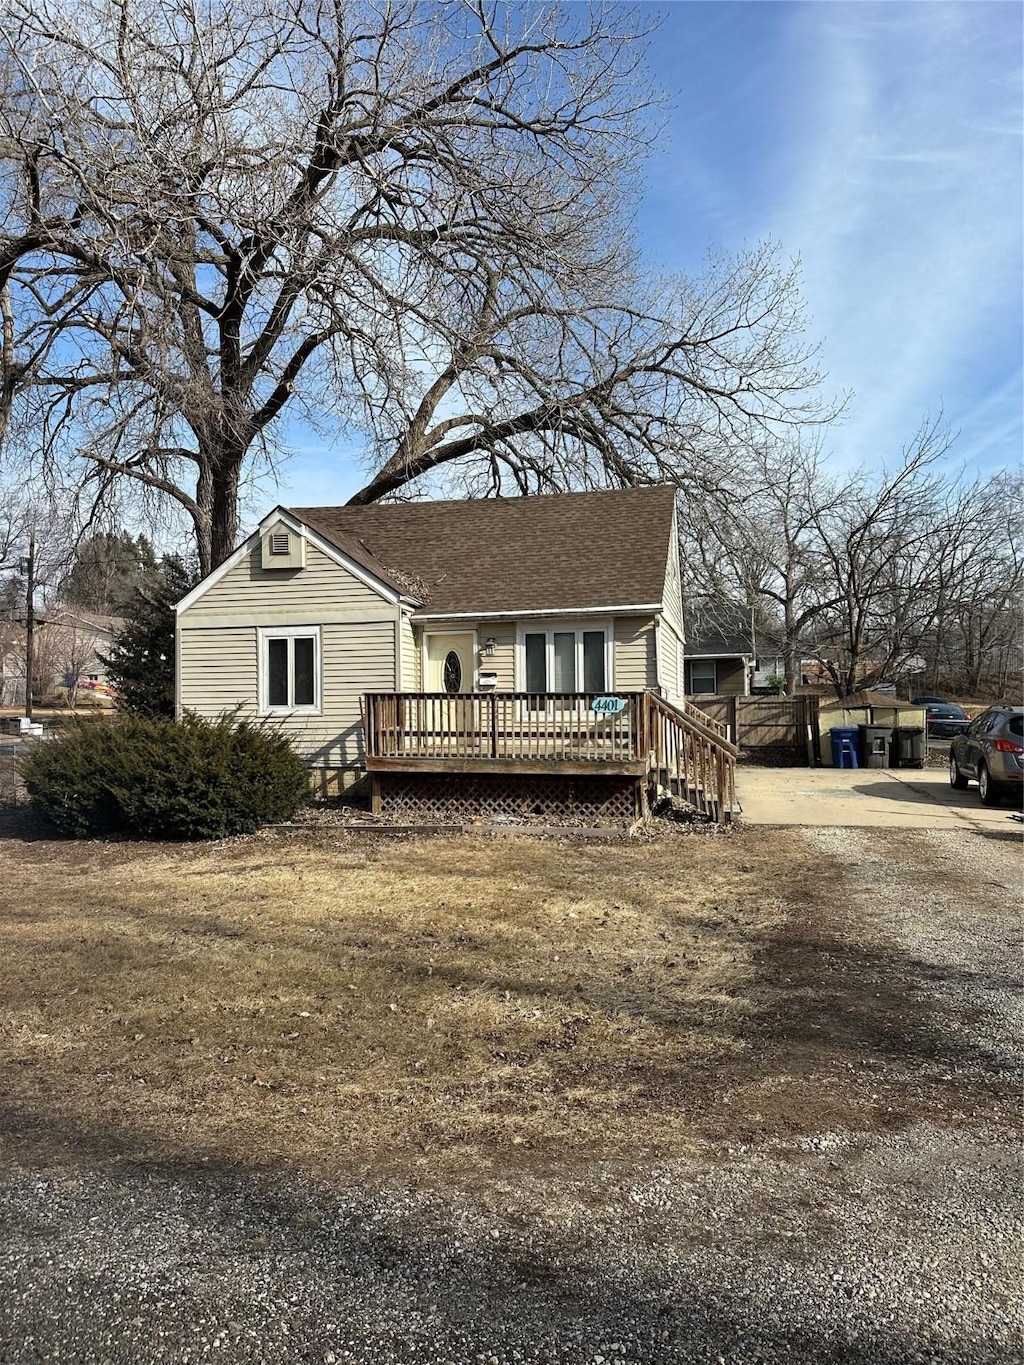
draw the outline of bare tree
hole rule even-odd
[[[961,488],[946,510],[944,541],[936,570],[936,627],[922,649],[935,683],[975,696],[986,690],[1002,695],[1011,673],[1020,674],[1024,657],[1024,530],[1016,513],[1024,494],[1024,479],[1019,472],[1002,472]]]
[[[752,636],[783,659],[786,692],[792,694],[801,677],[801,662],[815,636],[818,619],[839,605],[840,592],[820,539],[819,520],[835,510],[848,495],[848,485],[826,472],[817,437],[808,440],[797,432],[784,440],[755,442],[736,487],[724,498],[705,497],[691,500],[683,524],[682,556],[695,598],[702,602],[705,619],[736,620],[738,614],[750,620]]]
[[[797,685],[802,660],[816,659],[840,697],[866,685],[903,678],[916,658],[931,662],[972,690],[984,669],[1003,667],[1021,638],[1019,604],[1024,552],[1011,509],[1019,504],[1020,480],[1003,474],[967,485],[944,465],[951,439],[940,422],[925,422],[890,469],[857,472],[843,479],[828,472],[816,444],[797,439],[757,445],[733,495],[725,501],[695,500],[683,525],[683,555],[689,595],[701,603],[705,619],[734,620],[744,613],[754,622],[760,639],[784,657],[787,692]]]
[[[950,547],[970,496],[937,465],[949,450],[950,436],[938,423],[925,423],[905,449],[896,467],[873,475],[857,474],[830,506],[815,508],[812,521],[834,597],[815,620],[815,655],[825,668],[839,697],[899,675],[949,614],[951,584],[956,578],[956,554]]]
[[[370,473],[355,502],[396,495],[415,480],[458,467],[480,487],[530,489],[669,479],[699,486],[743,458],[752,428],[821,419],[813,351],[805,344],[795,269],[771,246],[711,264],[702,279],[651,280],[638,267],[627,216],[650,131],[651,98],[642,71],[646,19],[623,6],[345,0],[226,0],[214,10],[183,0],[9,0],[0,57],[7,84],[3,105],[1,253],[16,323],[4,363],[30,381],[25,403],[37,414],[47,460],[81,460],[101,496],[126,479],[181,506],[193,522],[204,572],[232,549],[242,480],[278,457],[285,408],[318,427],[361,432]]]

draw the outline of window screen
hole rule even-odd
[[[294,693],[292,704],[296,706],[313,706],[315,697],[314,680],[314,641],[312,637],[296,637],[292,641],[294,652]]]
[[[267,701],[269,706],[288,706],[289,642],[288,638],[275,638],[267,641]]]
[[[572,692],[576,690],[576,632],[553,632],[553,667],[552,690],[556,692]]]
[[[711,694],[716,692],[716,670],[714,662],[707,664],[690,663],[690,690],[692,694]]]
[[[547,692],[546,663],[546,634],[528,633],[525,638],[526,680],[526,691],[534,693]]]
[[[266,707],[288,709],[302,707],[315,707],[317,702],[316,661],[316,637],[312,635],[287,635],[265,639]]]
[[[604,692],[606,686],[605,671],[605,635],[603,631],[585,631],[583,635],[583,690],[592,693]]]

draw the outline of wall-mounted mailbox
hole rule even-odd
[[[498,677],[496,671],[482,670],[478,674],[478,685],[480,689],[492,689],[497,687]]]

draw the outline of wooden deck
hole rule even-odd
[[[393,783],[398,776],[493,776],[495,787],[504,780],[508,788],[545,779],[600,779],[634,793],[635,814],[641,814],[659,793],[675,794],[715,820],[728,819],[733,803],[733,771],[736,751],[725,736],[724,727],[691,706],[676,708],[649,690],[615,693],[624,705],[618,714],[600,714],[594,710],[595,693],[369,693],[364,698],[366,765],[373,778],[374,805],[380,807],[383,776]],[[576,784],[576,800],[583,800],[584,787]],[[588,796],[597,789],[593,782],[586,790]]]
[[[571,772],[579,771],[634,772],[644,759],[644,692],[620,693],[626,708],[618,715],[600,716],[590,709],[595,697],[590,694],[537,694],[504,692],[455,694],[405,693],[366,695],[367,767],[372,770],[503,772],[513,765],[516,771]]]

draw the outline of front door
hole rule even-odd
[[[474,691],[474,648],[475,638],[472,633],[427,634],[428,690],[434,692],[457,693]]]

